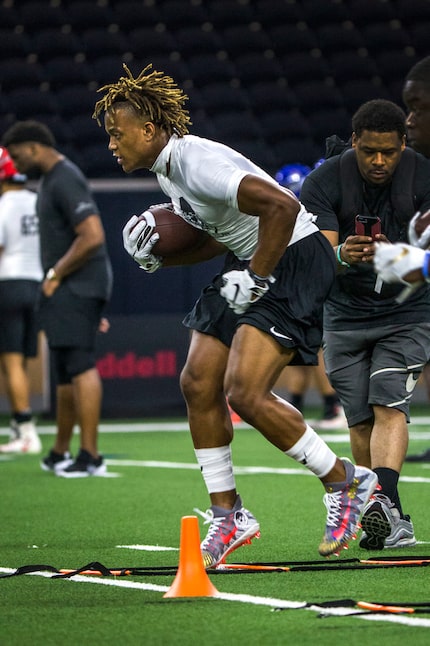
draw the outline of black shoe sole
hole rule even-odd
[[[366,533],[366,537],[361,539],[358,546],[368,550],[380,550],[384,549],[385,539],[391,534],[391,525],[381,507],[379,503],[375,502],[370,509],[362,518],[361,523],[363,531]]]

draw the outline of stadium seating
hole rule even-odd
[[[428,0],[154,0],[25,0],[21,2],[9,0],[0,5],[0,129],[5,130],[15,119],[38,116],[53,124],[63,144],[93,173],[121,175],[104,151],[97,159],[94,150],[103,145],[91,119],[96,88],[118,79],[126,62],[136,75],[148,64],[171,75],[191,98],[187,105],[194,122],[192,131],[237,143],[260,159],[271,172],[288,162],[312,163],[311,154],[321,155],[325,138],[337,128],[342,135],[347,131],[353,111],[363,102],[371,98],[388,98],[401,104],[401,93],[404,76],[415,62],[429,53],[430,4]],[[297,132],[290,132],[291,114],[298,114]],[[79,143],[79,156],[74,140],[78,131],[85,135]],[[225,120],[225,114],[237,112],[240,118]],[[241,122],[240,117],[248,113],[253,118]],[[255,138],[255,146],[251,144],[250,132]]]

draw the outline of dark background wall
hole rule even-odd
[[[121,231],[131,214],[142,212],[148,205],[166,201],[149,170],[126,177],[107,149],[107,136],[91,117],[100,86],[118,80],[125,62],[135,76],[148,64],[171,75],[189,96],[188,107],[193,124],[190,132],[222,141],[247,155],[272,175],[288,162],[312,165],[324,155],[326,137],[333,134],[349,138],[352,113],[366,100],[385,97],[403,106],[401,92],[406,73],[416,61],[430,54],[430,0],[6,0],[0,3],[0,136],[14,121],[31,118],[47,123],[56,136],[59,149],[79,165],[91,181],[102,216],[114,270],[114,290],[107,312],[112,322],[112,332],[100,340],[99,357],[107,391],[104,414],[140,414],[184,412],[177,380],[187,344],[187,334],[180,324],[181,317],[191,307],[200,290],[220,267],[220,259],[194,267],[170,268],[146,276],[123,250]]]
[[[16,119],[39,118],[52,128],[62,149],[92,178],[121,177],[122,171],[112,163],[103,130],[91,118],[99,87],[120,77],[125,62],[136,76],[148,63],[172,76],[188,95],[194,134],[213,137],[240,149],[273,174],[282,165],[293,161],[312,164],[323,154],[325,137],[335,131],[341,136],[349,135],[351,115],[363,101],[373,98],[388,98],[400,103],[403,77],[416,60],[429,54],[430,0],[6,0],[0,3],[0,133]]]

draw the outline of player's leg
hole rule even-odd
[[[319,549],[320,555],[329,555],[336,552],[354,536],[362,509],[376,486],[377,478],[369,469],[353,466],[350,462],[340,459],[305,421],[301,413],[287,402],[272,393],[272,389],[281,371],[294,355],[294,350],[283,348],[269,335],[251,326],[243,325],[238,328],[232,346],[226,376],[226,392],[233,408],[249,423],[262,433],[268,440],[287,455],[304,465],[320,479],[326,490],[324,501],[328,511],[325,534]]]
[[[30,411],[30,394],[29,381],[25,365],[25,359],[22,353],[14,352],[8,352],[0,354],[0,363],[5,380],[5,385],[10,407],[12,413]]]
[[[76,418],[80,428],[80,450],[74,462],[63,467],[55,469],[56,474],[62,477],[86,477],[90,475],[102,475],[107,471],[103,459],[98,450],[98,434],[100,418],[102,395],[102,386],[101,379],[95,364],[95,355],[92,348],[69,348],[62,351],[64,368],[71,381]],[[65,414],[66,416],[69,409],[68,404]]]
[[[26,364],[27,358],[37,356],[37,327],[34,309],[34,292],[38,284],[32,285],[33,281],[19,281],[6,281],[2,288],[1,296],[3,300],[1,316],[0,337],[0,362],[5,379],[6,389],[11,411],[11,435],[10,442],[0,446],[0,452],[15,453],[40,453],[42,449],[41,441],[38,435],[31,410],[30,387]],[[15,284],[7,286],[11,282]]]
[[[65,454],[70,452],[71,441],[74,428],[77,423],[77,416],[75,402],[73,385],[70,381],[69,383],[61,383],[56,386],[56,417],[57,431],[53,450],[59,454]]]
[[[206,568],[214,567],[221,562],[233,551],[259,534],[259,523],[250,511],[243,506],[241,498],[236,489],[231,452],[231,443],[233,436],[233,429],[231,419],[224,392],[224,375],[229,349],[220,341],[212,336],[193,331],[187,362],[181,374],[181,386],[187,406],[189,423],[197,460],[211,501],[211,506],[207,511],[201,513],[209,527],[206,535],[201,544],[202,559]]]
[[[42,448],[40,440],[32,417],[29,380],[25,366],[25,359],[21,352],[8,352],[0,354],[0,363],[5,380],[6,389],[11,411],[11,434],[9,442],[0,446],[0,453],[40,453]]]
[[[99,458],[98,445],[98,429],[100,420],[102,397],[102,382],[98,371],[96,367],[92,367],[76,375],[72,380],[81,437],[80,448],[88,452],[94,458]]]
[[[378,476],[380,488],[364,511],[362,522],[364,533],[360,541],[360,546],[369,549],[381,549],[385,547],[403,547],[415,544],[414,528],[409,516],[404,513],[398,489],[399,478],[408,447],[408,433],[409,407],[414,388],[425,364],[430,350],[429,332],[430,325],[424,324],[389,326],[373,333],[379,336],[375,339],[369,385],[369,402],[374,408],[374,422],[370,442],[370,448],[372,468]]]
[[[224,376],[229,350],[224,344],[213,336],[193,331],[186,363],[181,373],[180,384],[186,404],[189,424],[194,447],[211,500],[211,504],[232,509],[237,495],[233,480],[233,472],[231,464],[230,445],[233,438],[233,429],[224,391]],[[217,463],[222,473],[217,474]]]
[[[64,356],[64,350],[61,348],[50,347],[51,374],[55,382],[55,396],[56,432],[53,446],[40,464],[42,470],[52,472],[63,469],[73,463],[73,461],[70,451],[74,428],[77,423],[77,415],[73,387],[71,379],[65,367]]]
[[[285,382],[289,395],[289,400],[292,405],[299,410],[303,411],[305,396],[309,388],[312,379],[313,369],[309,366],[287,366],[281,377]]]

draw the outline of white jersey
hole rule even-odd
[[[204,230],[234,253],[240,259],[250,259],[256,249],[258,238],[259,218],[241,212],[238,207],[238,194],[239,184],[246,175],[256,175],[279,186],[272,177],[251,161],[236,151],[220,143],[192,135],[179,138],[173,135],[158,157],[151,169],[156,175],[162,191],[170,197],[177,213],[196,227]],[[314,217],[301,205],[289,245],[317,231],[317,226],[313,223]]]
[[[0,198],[0,280],[21,279],[40,281],[43,277],[40,255],[39,232],[38,219],[36,213],[36,206],[37,194],[27,189],[7,190]]]

